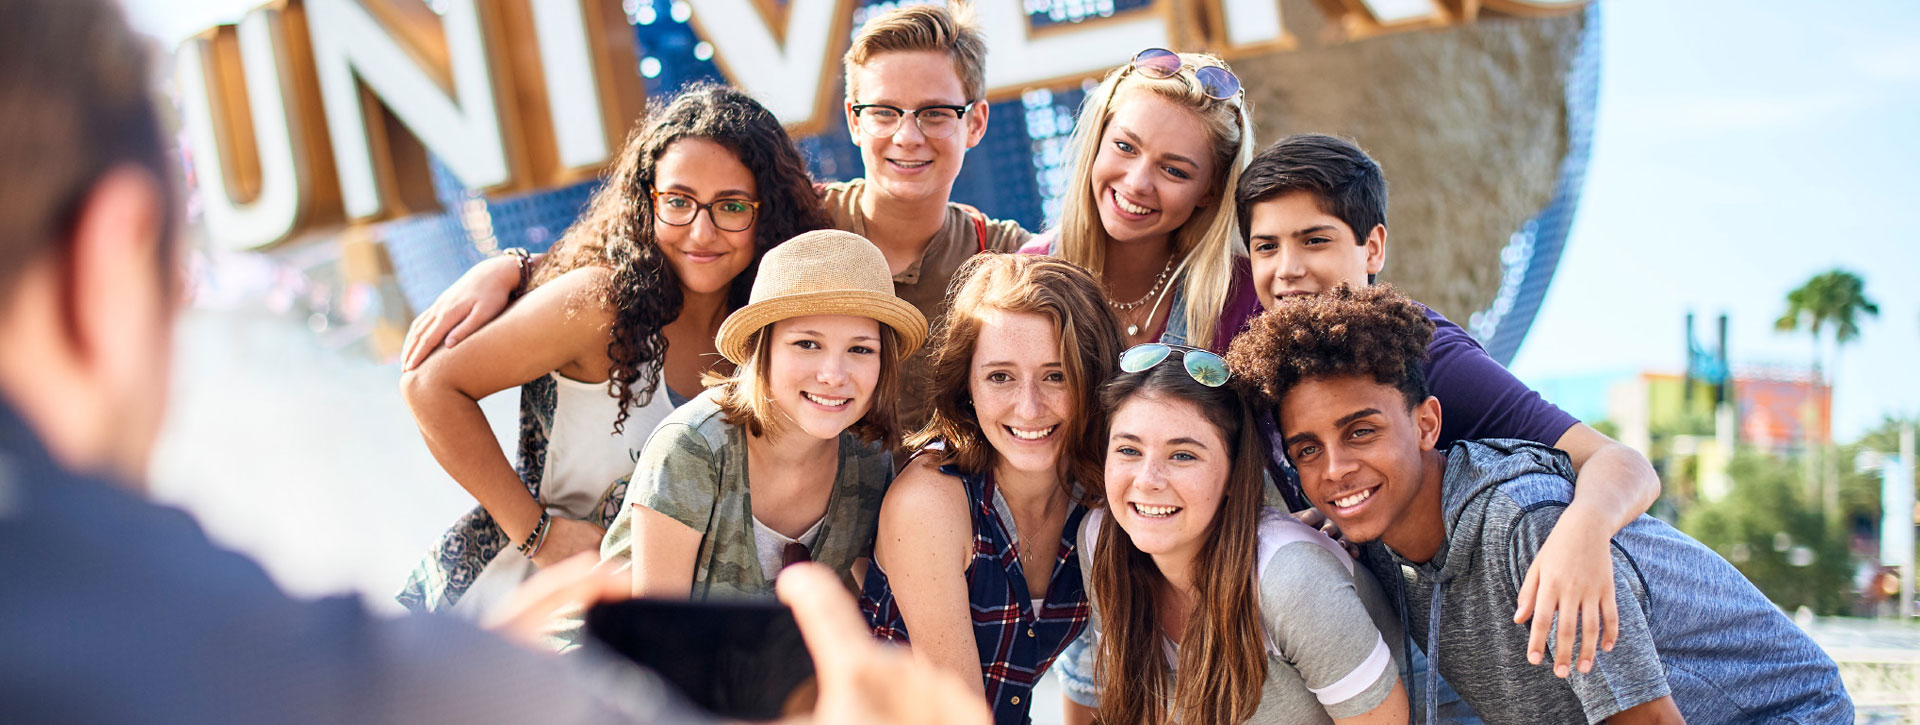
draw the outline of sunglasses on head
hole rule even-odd
[[[1195,79],[1208,97],[1217,100],[1228,100],[1238,95],[1243,90],[1240,81],[1231,71],[1219,66],[1196,66],[1185,63],[1177,53],[1163,48],[1148,48],[1137,53],[1131,60],[1129,69],[1157,79],[1173,78],[1184,68],[1193,68]]]
[[[1210,388],[1220,387],[1230,379],[1231,373],[1223,358],[1209,350],[1186,345],[1155,342],[1136,345],[1124,351],[1120,359],[1120,366],[1123,371],[1130,373],[1145,371],[1164,361],[1175,351],[1180,351],[1184,369],[1195,382]]]

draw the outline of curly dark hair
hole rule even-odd
[[[726,86],[703,83],[690,85],[669,102],[652,107],[621,149],[619,161],[604,185],[593,196],[581,218],[559,240],[535,272],[534,286],[578,268],[596,264],[614,272],[602,301],[616,312],[608,351],[612,366],[609,384],[621,407],[613,428],[622,432],[630,405],[646,405],[658,391],[667,344],[664,327],[680,315],[684,298],[678,278],[658,248],[654,229],[652,192],[658,159],[672,143],[687,138],[704,138],[731,150],[753,173],[760,203],[754,227],[754,262],[733,280],[728,297],[729,312],[747,303],[760,258],[777,244],[805,232],[832,226],[799,151],[774,115],[745,92]]]
[[[1345,283],[1328,292],[1284,299],[1234,339],[1227,356],[1234,380],[1251,397],[1261,398],[1276,408],[1289,389],[1314,378],[1362,375],[1401,391],[1410,409],[1429,397],[1423,368],[1435,327],[1419,305],[1386,285],[1354,287]]]

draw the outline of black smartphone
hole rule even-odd
[[[681,600],[637,599],[596,605],[586,612],[585,631],[613,650],[661,675],[693,702],[721,716],[749,720],[769,720],[811,708],[814,667],[791,611],[781,603],[752,601],[697,602]]]

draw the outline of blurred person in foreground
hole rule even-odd
[[[142,481],[163,418],[173,319],[181,294],[177,198],[149,91],[148,50],[133,37],[116,5],[104,0],[0,0],[0,341],[0,582],[0,711],[9,722],[704,722],[637,668],[536,655],[446,618],[375,619],[351,597],[306,602],[283,595],[254,562],[214,547],[186,514],[146,502]],[[932,716],[985,723],[987,710],[962,684],[871,642],[850,598],[832,574],[807,566],[784,577],[779,593],[794,607],[821,674],[817,719],[828,722],[903,721],[910,701],[918,722]],[[576,561],[529,582],[505,624],[525,637],[554,610],[626,588],[625,579]]]

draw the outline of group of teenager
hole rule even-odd
[[[1071,172],[1057,225],[1038,235],[948,198],[966,152],[985,136],[984,40],[960,6],[910,5],[870,19],[846,53],[846,121],[866,167],[863,179],[817,184],[777,118],[747,94],[724,86],[692,85],[646,113],[580,220],[543,256],[515,250],[473,268],[414,322],[404,349],[403,393],[435,458],[480,503],[435,545],[399,597],[410,608],[485,616],[537,570],[586,552],[630,563],[633,595],[698,599],[771,596],[778,572],[798,560],[822,563],[856,593],[874,634],[969,682],[1001,723],[1027,723],[1037,680],[1057,666],[1071,722],[1671,722],[1851,722],[1851,706],[1832,661],[1722,558],[1645,513],[1660,487],[1647,460],[1542,400],[1440,314],[1373,281],[1387,261],[1386,183],[1378,164],[1353,143],[1327,135],[1294,135],[1258,151],[1241,82],[1214,56],[1143,49],[1089,92],[1073,131]],[[477,401],[513,387],[521,394],[517,465],[501,448]]]

